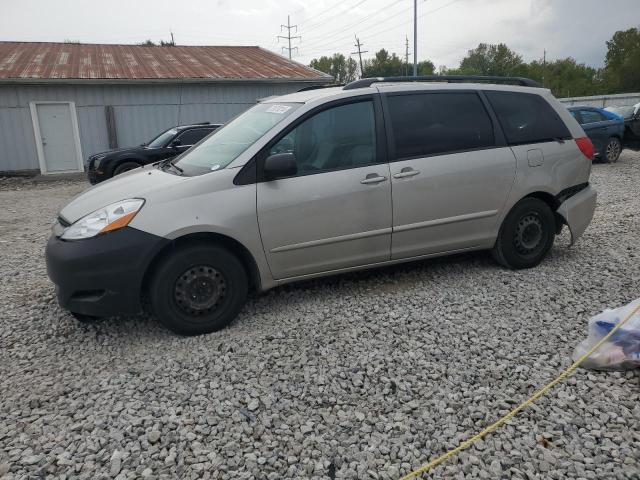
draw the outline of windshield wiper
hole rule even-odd
[[[183,172],[185,171],[171,160],[168,163],[168,165],[172,167],[176,170],[181,174],[185,173]]]

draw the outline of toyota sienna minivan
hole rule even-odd
[[[589,184],[593,146],[575,119],[550,93],[531,80],[479,77],[402,77],[359,80],[343,87],[311,89],[261,101],[174,160],[141,167],[86,190],[61,210],[46,250],[48,274],[56,286],[59,303],[80,319],[137,313],[147,307],[163,325],[180,334],[208,333],[228,325],[240,312],[250,289],[260,291],[298,280],[460,252],[489,249],[498,263],[515,270],[539,265],[565,223],[575,243],[592,219],[597,194]]]

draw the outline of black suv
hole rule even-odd
[[[116,149],[101,153],[95,154],[89,157],[86,164],[87,175],[90,183],[95,184],[119,174],[144,165],[172,158],[182,153],[209,134],[221,126],[220,125],[207,123],[203,123],[173,127],[165,131],[149,142],[136,147]]]

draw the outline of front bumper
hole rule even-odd
[[[597,196],[597,192],[589,185],[568,198],[559,206],[557,211],[563,218],[569,227],[571,235],[571,245],[573,245],[584,232],[591,221],[595,211]]]
[[[153,258],[169,241],[163,238],[130,227],[126,227],[116,231],[85,240],[73,241],[66,241],[52,235],[46,248],[46,256],[47,270],[49,277],[55,285],[58,301],[61,306],[73,312],[100,317],[137,313],[142,310],[141,299],[141,291],[144,275]]]

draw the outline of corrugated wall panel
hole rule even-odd
[[[39,169],[32,123],[29,108],[0,108],[0,171],[24,170]]]
[[[224,123],[253,105],[248,103],[241,103],[227,104],[221,103],[217,104],[209,103],[195,103],[193,104],[181,105],[177,124],[199,123],[207,121],[211,123]]]
[[[85,161],[89,155],[109,150],[109,146],[105,112],[105,106],[83,106],[77,107],[77,111],[80,134],[83,157]]]
[[[132,146],[149,141],[164,130],[178,124],[178,105],[135,105],[133,106],[115,106],[114,111],[115,115],[118,140],[119,146]]]

